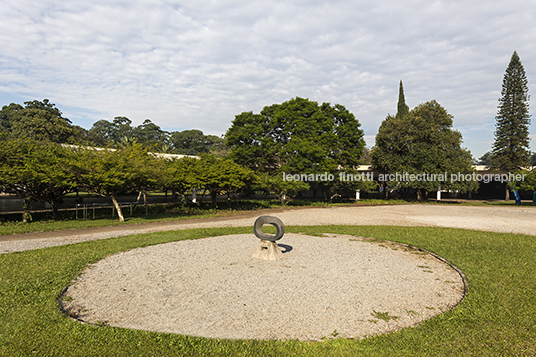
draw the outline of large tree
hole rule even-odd
[[[197,183],[195,175],[198,168],[198,159],[193,157],[184,157],[180,159],[175,158],[164,162],[163,169],[159,175],[163,178],[164,182],[163,186],[165,190],[169,189],[173,190],[176,194],[180,194],[186,201],[187,194],[192,192],[192,189],[196,187]]]
[[[214,135],[204,135],[201,130],[191,129],[193,130],[185,130],[181,132],[172,132],[170,138],[174,151],[179,154],[192,155],[198,155],[204,153],[215,153],[224,151],[224,140]]]
[[[133,132],[133,135],[136,139],[138,143],[145,147],[155,151],[162,148],[164,145],[168,144],[169,133],[163,130],[149,119],[146,119],[143,123],[135,128]]]
[[[492,153],[491,168],[496,170],[509,171],[529,166],[530,162],[529,137],[529,127],[530,123],[528,86],[525,71],[518,54],[514,51],[504,76],[496,121],[495,141],[493,145]]]
[[[70,168],[72,172],[75,176],[78,187],[101,196],[110,198],[116,208],[120,221],[123,222],[124,218],[118,199],[119,195],[133,190],[138,191],[152,187],[158,183],[157,178],[158,166],[155,162],[156,158],[138,145],[135,144],[118,150],[108,149],[101,150],[89,148],[81,148],[75,149],[77,155],[77,159]]]
[[[163,130],[149,119],[144,120],[144,122],[137,127],[133,127],[130,118],[119,116],[114,118],[112,122],[102,119],[94,123],[92,127],[88,132],[88,140],[93,146],[104,147],[112,147],[123,148],[137,143],[146,148],[152,151],[161,152],[167,152],[170,150],[169,133]]]
[[[477,160],[478,165],[482,165],[489,166],[491,165],[492,157],[492,153],[493,152],[489,151],[485,153]]]
[[[99,147],[104,147],[112,145],[118,140],[116,133],[116,129],[114,124],[104,119],[96,121],[88,131],[88,139],[91,145]]]
[[[235,161],[256,171],[274,173],[282,171],[288,173],[315,173],[332,172],[340,167],[352,167],[358,165],[365,144],[360,124],[353,115],[344,106],[337,104],[332,106],[328,103],[319,104],[310,100],[297,97],[286,102],[265,107],[259,114],[244,112],[236,116],[225,136],[227,145],[231,151],[230,155]]]
[[[92,127],[88,132],[88,137],[92,144],[100,147],[111,146],[124,146],[125,143],[133,143],[135,137],[134,133],[135,129],[131,125],[132,121],[126,117],[119,116],[114,118],[112,122],[102,119],[94,123]]]
[[[12,103],[8,106],[4,106],[0,112],[0,124],[2,128],[8,131],[11,137],[24,139],[24,138],[42,141],[48,141],[60,143],[74,143],[79,141],[80,130],[71,124],[70,120],[63,117],[61,111],[52,103],[47,98],[42,101],[35,100],[26,102],[24,107],[18,104]]]
[[[464,192],[476,189],[479,184],[475,181],[451,181],[451,175],[464,174],[470,174],[474,172],[471,166],[472,156],[468,150],[461,148],[462,136],[458,131],[452,129],[452,116],[434,100],[418,106],[402,117],[389,116],[382,124],[376,137],[376,144],[372,151],[372,162],[374,167],[384,175],[391,174],[388,181],[384,180],[386,184],[393,188],[410,187],[417,190],[417,199],[422,200],[427,198],[427,193],[439,189],[450,189]],[[410,175],[415,175],[412,181]]]
[[[213,155],[203,155],[200,160],[194,161],[193,176],[193,182],[195,187],[204,189],[210,192],[213,204],[217,205],[217,196],[223,192],[231,193],[235,193],[246,185],[253,183],[256,179],[253,171],[236,163],[229,159],[225,158],[218,158]]]

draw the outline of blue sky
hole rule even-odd
[[[399,80],[403,80],[407,105],[411,108],[434,98],[454,116],[454,128],[463,133],[464,145],[478,158],[491,148],[503,75],[514,49],[520,56],[529,80],[529,94],[534,93],[536,82],[536,1],[512,1],[370,1],[262,0],[131,1],[99,0],[89,2],[46,0],[1,0],[0,7],[0,105],[48,98],[75,124],[88,128],[97,120],[125,116],[138,125],[148,118],[167,131],[199,129],[207,134],[222,135],[228,129],[235,115],[245,111],[259,112],[263,107],[299,96],[319,102],[341,103],[361,121],[369,148],[380,124],[387,114],[396,112]],[[536,138],[536,127],[534,123],[530,129],[532,139]],[[534,139],[530,149],[536,151]]]

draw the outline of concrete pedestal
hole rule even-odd
[[[278,260],[283,258],[283,254],[276,243],[272,241],[260,240],[259,244],[252,257],[257,259],[264,260]]]

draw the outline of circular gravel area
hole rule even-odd
[[[216,338],[243,339],[279,339],[320,340],[333,337],[360,338],[415,325],[454,306],[464,297],[464,280],[458,271],[430,254],[388,242],[376,243],[364,238],[339,235],[317,237],[288,233],[278,242],[285,257],[277,261],[262,261],[251,257],[259,242],[252,233],[175,242],[136,249],[108,257],[89,267],[65,292],[63,308],[69,315],[83,321],[120,327]]]

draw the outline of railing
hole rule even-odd
[[[112,218],[115,214],[116,208],[114,204],[104,203],[92,203],[90,204],[76,204],[76,219],[79,219],[79,210],[83,211],[82,212],[82,218],[87,220],[88,216],[88,209],[92,210],[92,217],[94,220],[96,216],[95,213],[95,209],[106,208],[112,208]],[[145,214],[148,214],[147,204],[138,202],[119,202],[118,204],[121,208],[126,207],[130,207],[130,215],[132,215],[138,205],[145,205]]]

